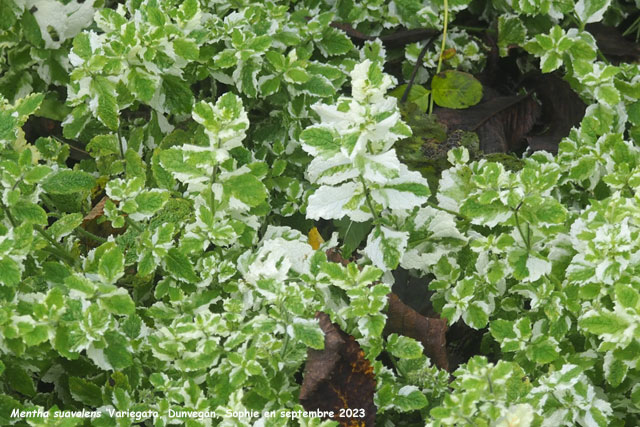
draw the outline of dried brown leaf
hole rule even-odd
[[[388,297],[389,305],[387,313],[387,323],[385,327],[385,334],[395,333],[415,339],[422,343],[424,354],[430,358],[437,367],[448,371],[448,359],[446,347],[446,341],[447,323],[446,319],[436,318],[428,318],[421,315],[416,311],[402,302],[396,294],[392,293]]]
[[[325,335],[325,348],[321,350],[309,349],[303,375],[303,381],[300,392],[299,399],[304,408],[308,411],[318,410],[335,412],[333,419],[339,421],[341,426],[352,426],[371,427],[375,426],[376,407],[373,401],[376,385],[373,369],[354,337],[347,334],[341,330],[337,324],[331,323],[329,316],[319,311],[316,316]],[[340,409],[364,409],[364,418],[340,418]]]
[[[524,138],[533,127],[540,114],[540,107],[530,94],[519,96],[496,96],[467,109],[459,110],[440,108],[434,110],[437,116],[450,130],[459,129],[470,131],[475,131],[478,135],[481,149],[486,153],[496,153],[512,151],[520,151],[523,147]]]

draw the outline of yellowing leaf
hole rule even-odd
[[[309,231],[308,236],[308,242],[312,247],[315,250],[319,249],[320,245],[324,242],[324,240],[315,226]]]

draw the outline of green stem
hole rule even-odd
[[[142,233],[144,230],[137,224],[127,216],[125,216],[124,219],[125,219],[125,223],[140,233]]]
[[[9,208],[0,201],[0,206],[3,210],[12,226],[15,228],[17,225],[15,224],[17,224],[10,212]]]
[[[471,219],[462,214],[442,207],[433,202],[428,201],[427,204],[428,205],[432,207],[448,213],[452,215],[457,217],[466,222],[471,223]]]
[[[50,199],[48,195],[44,194],[41,194],[40,197],[50,211],[55,211],[55,206],[54,202]]]
[[[371,212],[373,217],[374,217],[374,223],[378,225],[380,218],[377,212],[374,208],[372,199],[371,198],[369,190],[363,177],[359,176],[360,180],[363,186],[365,194],[365,198],[367,205]]]
[[[629,35],[632,31],[633,32],[636,27],[640,27],[640,16],[637,18],[636,18],[634,22],[624,31],[622,35],[625,36]]]
[[[519,222],[518,212],[521,206],[522,206],[522,201],[516,208],[514,211],[516,226],[517,229],[522,239],[525,244],[528,251],[530,250],[530,246],[529,241],[525,236],[520,226],[520,220]]]
[[[417,59],[408,83],[402,96],[400,100],[400,104],[406,103],[412,87],[415,81],[416,76],[419,69],[422,65],[425,56],[427,51],[430,44],[433,39],[429,39],[425,44],[422,49]]]
[[[77,261],[69,252],[67,252],[66,248],[50,236],[40,225],[34,224],[34,229],[57,250],[59,256],[65,260],[70,266],[74,266]]]
[[[440,52],[437,67],[436,74],[439,74],[441,70],[443,55],[446,45],[446,39],[448,24],[448,0],[444,0],[444,23],[442,40]],[[433,94],[431,94],[429,104],[429,110],[428,114],[431,115],[433,111],[434,100],[433,99]]]
[[[96,235],[88,231],[81,227],[77,227],[75,230],[77,233],[85,237],[95,241],[101,244],[106,243],[108,240],[102,237]]]
[[[289,335],[287,331],[287,329],[285,325],[285,335],[283,341],[283,345],[281,349],[280,355],[283,360],[286,353],[289,341]],[[287,313],[284,309],[284,300],[280,300],[279,304],[280,314],[284,317],[285,323],[287,326],[289,323],[289,317]]]
[[[209,200],[212,216],[215,216],[216,205],[215,196],[213,189],[213,185],[214,185],[216,181],[216,177],[218,169],[218,165],[217,162],[214,166],[210,180],[209,188],[210,190],[210,200]]]

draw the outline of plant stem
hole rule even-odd
[[[81,227],[77,227],[75,230],[77,233],[85,237],[95,241],[101,244],[107,242],[108,240],[102,237],[98,236],[93,233],[90,232]]]
[[[66,248],[50,236],[40,225],[34,224],[33,226],[35,230],[57,250],[58,255],[66,261],[70,266],[74,266],[77,260],[71,254],[67,252]]]
[[[12,226],[15,227],[16,227],[16,223],[7,206],[3,204],[1,200],[0,202],[0,206],[3,210]]]
[[[443,55],[446,45],[446,39],[448,24],[448,0],[444,0],[444,22],[442,40],[440,52],[436,72],[436,74],[439,74],[441,69]],[[434,100],[433,99],[433,94],[431,93],[430,97],[428,114],[431,115],[433,111]]]
[[[516,226],[517,229],[526,246],[528,252],[530,249],[530,245],[529,241],[525,236],[520,226],[520,224],[518,216],[518,212],[521,206],[522,206],[522,202],[520,202],[520,203],[516,208],[514,211]],[[528,227],[528,222],[527,225]]]
[[[134,229],[140,233],[144,232],[143,231],[143,229],[137,224],[127,216],[124,217],[124,218],[127,225],[131,226]]]
[[[452,215],[457,217],[466,222],[471,223],[471,219],[460,213],[444,208],[440,206],[435,203],[428,201],[427,204],[428,205],[432,207],[448,213]]]
[[[640,27],[640,15],[639,17],[635,19],[633,23],[621,34],[624,36],[626,36],[633,32],[636,27]]]
[[[362,176],[359,177],[364,189],[366,202],[368,207],[371,212],[373,217],[374,217],[374,223],[377,224],[379,223],[379,216],[376,210],[374,209],[373,202],[371,199],[370,193],[368,188]]]
[[[41,194],[40,197],[50,211],[54,211],[55,209],[55,205],[53,201],[45,194]]]
[[[215,196],[213,189],[213,185],[214,185],[216,181],[216,177],[218,169],[218,164],[216,163],[213,168],[212,174],[210,180],[209,186],[210,192],[210,198],[209,202],[212,215],[213,216],[215,216],[216,205]]]
[[[425,44],[422,49],[418,57],[415,65],[413,69],[412,74],[403,94],[400,100],[401,104],[407,103],[406,102],[410,93],[419,69],[422,65],[423,60],[427,50],[433,39],[429,39]]]

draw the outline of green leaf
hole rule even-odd
[[[30,346],[34,346],[42,343],[48,340],[49,328],[47,325],[36,325],[28,331],[22,332],[21,333],[22,338],[26,345]]]
[[[8,385],[16,391],[26,396],[33,397],[36,393],[36,389],[32,377],[26,370],[19,366],[15,365],[8,365],[4,372],[4,376]]]
[[[14,2],[11,0],[0,0],[0,30],[8,30],[14,25],[17,20],[15,12],[16,8]]]
[[[249,173],[250,174],[236,175],[229,178],[223,184],[226,192],[229,192],[235,198],[251,207],[257,206],[266,200],[268,194],[264,185],[257,177]]]
[[[171,113],[178,114],[185,114],[190,113],[194,100],[193,93],[187,84],[178,77],[169,75],[163,76],[162,88],[165,95],[165,104]]]
[[[103,404],[102,393],[100,387],[84,379],[76,377],[69,377],[69,391],[73,399],[90,407],[98,407]]]
[[[87,172],[64,169],[54,173],[48,177],[42,184],[43,189],[50,194],[71,194],[91,190],[96,184],[95,178]]]
[[[464,109],[479,103],[482,98],[482,84],[470,74],[464,72],[453,70],[448,70],[433,77],[431,85],[432,93],[435,103],[442,107],[457,109]]]
[[[105,278],[107,283],[113,283],[124,274],[124,257],[119,247],[110,242],[104,244],[111,246],[104,251],[100,257],[98,264],[98,271],[100,275]]]
[[[145,191],[147,192],[140,193],[135,199],[138,206],[138,210],[137,212],[150,215],[153,214],[162,208],[169,198],[169,192],[149,191]]]
[[[122,330],[128,338],[134,339],[137,338],[140,334],[142,327],[143,322],[141,318],[137,314],[133,314],[128,316],[124,322],[122,322]]]
[[[43,208],[36,204],[22,200],[19,200],[12,208],[16,220],[20,222],[30,223],[43,225],[47,223],[47,215]]]
[[[496,319],[491,322],[490,329],[491,334],[499,343],[506,339],[515,339],[516,337],[515,328],[513,322],[506,320],[500,319]]]
[[[185,280],[190,283],[194,283],[199,281],[198,277],[195,273],[192,265],[187,256],[175,248],[170,248],[164,259],[167,270],[176,277]]]
[[[423,86],[415,84],[411,86],[411,90],[408,95],[407,100],[410,103],[416,104],[420,109],[423,113],[427,111],[429,104],[429,99],[430,91]],[[388,94],[391,96],[393,96],[400,100],[404,94],[408,85],[404,84],[397,87]]]
[[[118,333],[114,332],[106,332],[105,337],[107,344],[104,353],[108,361],[114,369],[119,370],[127,368],[133,364],[132,352],[127,347],[127,340]]]
[[[612,355],[608,354],[605,358],[604,369],[605,373],[605,377],[608,383],[612,385],[613,387],[617,387],[623,382],[627,375],[628,370],[628,366],[622,361],[616,358]]]
[[[375,266],[383,270],[388,271],[395,269],[398,265],[406,249],[408,238],[408,233],[396,231],[386,227],[377,226],[369,235],[367,245],[364,250],[364,254],[370,259]]]
[[[394,404],[401,412],[408,412],[421,409],[428,405],[428,400],[424,395],[415,385],[409,385],[401,388],[398,392],[394,400]]]
[[[551,363],[559,357],[559,354],[557,350],[557,346],[548,340],[545,339],[539,342],[532,343],[529,348],[531,355],[531,359],[535,362],[542,365]]]
[[[343,242],[341,249],[341,253],[344,258],[348,258],[352,256],[353,251],[357,249],[367,236],[371,230],[372,226],[372,221],[362,222],[355,222],[346,217],[342,219],[333,221],[334,225],[338,231],[339,235]]]
[[[199,50],[198,46],[194,41],[180,38],[173,41],[173,47],[176,54],[189,61],[196,61],[199,57]]]
[[[510,14],[499,15],[498,22],[498,44],[500,55],[502,57],[507,56],[510,46],[520,46],[524,44],[526,37],[526,28],[523,23],[521,18],[519,16]]]
[[[31,12],[25,11],[22,17],[22,27],[24,38],[30,43],[35,46],[40,48],[44,47],[44,43],[39,24]]]
[[[88,106],[86,104],[82,104],[75,107],[65,121],[63,125],[63,137],[71,139],[77,139],[80,134],[85,128],[91,117]]]
[[[353,49],[353,44],[349,38],[343,32],[331,27],[327,27],[323,32],[322,37],[319,42],[318,46],[325,55],[328,56],[342,55],[347,53]]]
[[[329,129],[317,127],[312,127],[304,130],[300,135],[301,140],[307,145],[314,148],[312,150],[308,150],[312,155],[318,153],[328,157],[340,151],[340,145],[339,140],[334,139],[333,135]]]
[[[92,56],[92,51],[89,37],[89,33],[85,32],[81,32],[76,35],[73,41],[73,52],[81,58],[87,60]]]
[[[7,286],[17,286],[21,279],[21,271],[18,264],[12,258],[5,257],[0,260],[0,282]]]
[[[16,110],[18,114],[21,118],[29,116],[36,112],[39,107],[44,99],[44,94],[31,94],[19,100],[16,104]]]
[[[584,329],[591,333],[598,335],[601,334],[615,334],[624,331],[628,325],[626,320],[613,313],[603,312],[598,314],[590,315],[579,320],[578,324],[580,328]]]
[[[284,76],[286,81],[293,83],[304,83],[310,80],[311,76],[302,68],[291,68],[285,72]]]
[[[97,95],[97,104],[96,117],[106,126],[111,130],[114,131],[118,130],[119,124],[119,110],[116,98],[116,94],[115,85],[105,77],[97,76],[92,81],[92,86]]]
[[[615,294],[616,300],[622,307],[634,309],[638,307],[638,301],[640,300],[640,296],[634,288],[629,285],[621,283],[617,283],[615,286]]]
[[[260,91],[262,95],[266,96],[275,93],[279,90],[281,81],[280,77],[273,77],[264,80],[260,85]]]
[[[320,328],[318,322],[314,320],[302,319],[297,318],[293,322],[293,332],[295,337],[307,346],[317,350],[321,350],[324,349],[324,334]]]
[[[312,95],[320,97],[329,97],[335,94],[336,91],[332,84],[329,81],[329,80],[321,76],[314,75],[305,83],[301,85],[302,90]]]
[[[107,295],[103,295],[99,298],[101,302],[110,313],[118,315],[130,315],[135,313],[135,304],[126,290],[122,288],[118,288],[117,290]]]
[[[65,214],[47,229],[50,235],[55,239],[59,239],[69,234],[79,226],[83,223],[83,215],[79,213],[74,213],[72,214]]]
[[[131,92],[140,100],[146,103],[149,103],[153,97],[156,89],[156,83],[153,78],[143,70],[139,68],[132,68],[128,76]]]
[[[387,348],[393,356],[403,359],[414,359],[422,357],[423,353],[423,346],[417,341],[411,338],[403,336],[400,336],[394,333],[387,338]]]
[[[485,327],[488,323],[489,319],[488,307],[484,303],[476,302],[472,302],[468,307],[466,312],[463,315],[463,320],[470,326],[475,329],[481,329]]]

